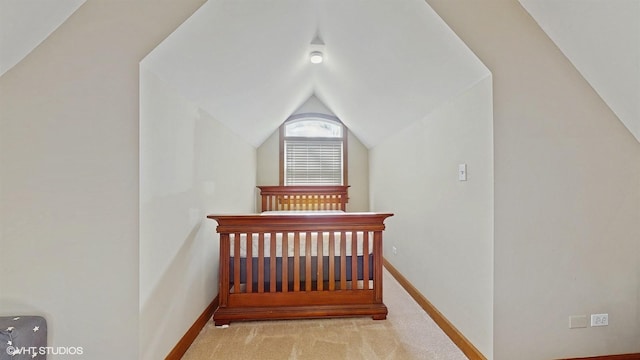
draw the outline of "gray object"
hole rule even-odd
[[[47,324],[45,318],[38,316],[12,316],[10,317],[0,317],[0,360],[41,360],[46,359],[47,335]]]

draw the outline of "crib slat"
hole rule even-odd
[[[329,290],[334,292],[335,288],[335,233],[330,231],[329,236],[329,277],[328,281],[329,285]]]
[[[369,232],[364,230],[363,237],[363,287],[366,291],[370,288],[369,273]]]
[[[252,286],[253,282],[252,276],[254,274],[252,273],[253,253],[252,254],[253,246],[253,233],[246,233],[246,253],[247,251],[246,258],[246,292],[250,293],[254,291]]]
[[[318,291],[322,291],[323,289],[323,250],[324,234],[321,232],[317,232],[317,255],[316,259],[317,263],[317,275],[316,273],[317,281],[317,287],[316,287]]]
[[[340,241],[340,251],[341,249],[340,258],[340,289],[342,290],[346,290],[346,236],[345,231],[341,232]]]
[[[300,233],[296,231],[294,234],[294,271],[293,276],[294,274],[293,285],[293,291],[296,292],[300,291]]]
[[[240,271],[241,267],[240,260],[241,259],[240,254],[240,247],[241,237],[239,233],[235,233],[234,236],[234,293],[240,293]]]
[[[283,231],[282,238],[282,275],[281,273],[282,292],[288,292],[288,233]]]
[[[276,292],[276,234],[271,232],[270,237],[270,292]]]
[[[264,233],[260,232],[258,236],[258,293],[264,293]]]
[[[357,245],[360,240],[358,235],[359,233],[354,230],[351,234],[351,279],[352,289],[356,289],[358,281],[357,272],[358,257],[357,250]]]
[[[305,264],[305,291],[311,291],[312,289],[311,263],[312,258],[311,255],[311,248],[312,246],[311,241],[312,237],[311,236],[311,232],[307,232],[305,239],[305,255],[306,259]]]

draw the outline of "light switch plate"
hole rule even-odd
[[[459,164],[458,170],[459,180],[460,181],[466,181],[467,179],[467,165],[465,164]]]
[[[569,317],[569,327],[570,329],[579,328],[586,328],[588,325],[587,316],[585,315],[575,315]]]

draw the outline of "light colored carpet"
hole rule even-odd
[[[467,360],[464,355],[439,328],[387,271],[384,271],[384,303],[388,306],[389,313],[387,320],[375,321],[370,318],[353,318],[241,322],[231,323],[230,328],[216,328],[210,320],[186,353],[182,360],[240,359],[278,360],[367,359],[422,359],[445,360]]]

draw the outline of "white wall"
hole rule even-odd
[[[327,106],[314,95],[313,95],[308,99],[295,111],[294,111],[292,115],[308,113],[318,113],[336,116]]]
[[[89,0],[59,28],[21,62],[0,77],[0,247],[2,270],[0,278],[0,314],[40,314],[48,319],[50,346],[82,346],[87,360],[138,359],[139,280],[138,175],[139,61],[201,4],[201,0],[175,2],[157,1],[110,1]],[[47,357],[52,360],[65,358],[56,355]]]
[[[355,212],[362,211],[370,211],[369,196],[369,151],[359,139],[350,131],[348,133],[348,181],[350,186],[348,191],[349,199],[347,206],[347,211]]]
[[[494,349],[495,359],[546,359],[640,352],[640,144],[520,5],[517,1],[427,0],[430,4],[492,72],[494,85],[495,199],[495,252]],[[580,329],[568,329],[569,315],[586,315],[594,313],[609,313],[609,326]]]
[[[193,103],[189,102],[167,84],[141,66],[140,174],[140,359],[159,359],[165,357],[218,293],[219,238],[215,231],[216,223],[205,218],[207,214],[226,213],[252,213],[254,209],[254,190],[256,183],[256,150]]]
[[[278,185],[280,180],[279,179],[279,131],[277,130],[271,135],[257,148],[257,185]],[[259,189],[256,197],[257,205],[256,210],[259,211],[260,207]]]
[[[384,242],[384,256],[489,359],[492,355],[493,309],[493,172],[491,78],[487,77],[470,89],[410,126],[393,135],[370,151],[370,170],[371,206],[373,210],[393,212],[395,216],[388,219]],[[460,163],[467,163],[468,181],[459,181],[457,172]],[[392,254],[392,246],[397,247],[397,255]]]

